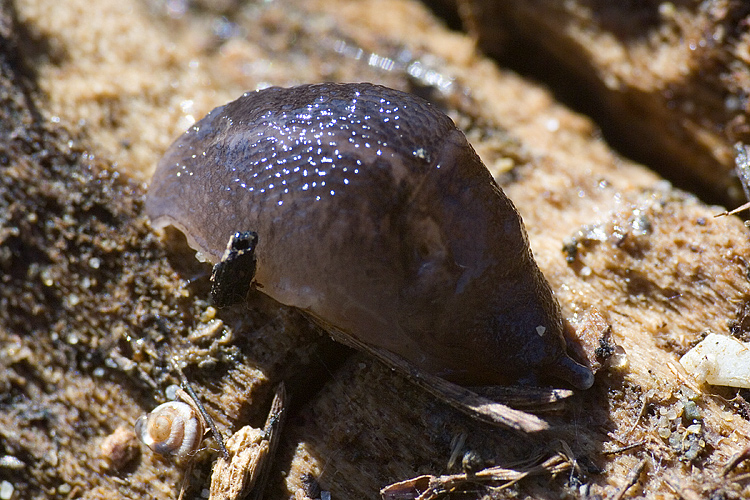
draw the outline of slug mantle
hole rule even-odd
[[[505,384],[521,379],[533,380],[551,375],[584,390],[593,384],[593,373],[570,358],[565,351],[560,308],[548,284],[533,259],[520,216],[452,120],[420,97],[379,86],[364,83],[305,85],[289,89],[271,88],[246,94],[229,104],[215,109],[176,140],[159,163],[147,194],[146,209],[156,228],[172,224],[186,234],[189,244],[214,264],[221,258],[230,236],[239,230],[258,233],[256,281],[262,291],[283,304],[293,306],[363,344],[391,351],[418,368],[457,383],[469,385]]]

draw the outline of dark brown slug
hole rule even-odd
[[[506,384],[518,380],[534,381],[552,375],[584,390],[593,384],[593,373],[567,356],[560,308],[548,284],[533,259],[520,216],[451,119],[419,97],[379,86],[364,83],[305,85],[289,89],[273,88],[247,93],[235,101],[215,109],[176,140],[159,163],[148,192],[145,209],[156,227],[173,225],[185,233],[190,245],[214,263],[220,260],[230,236],[238,230],[258,233],[256,282],[260,290],[283,304],[297,307],[364,344],[395,353],[420,369],[464,385]]]

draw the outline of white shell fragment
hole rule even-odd
[[[279,440],[286,411],[286,391],[283,383],[278,386],[264,429],[257,429],[248,425],[236,432],[226,443],[227,448],[231,457],[231,461],[220,457],[215,463],[212,474],[209,500],[237,500],[245,497],[252,492],[251,498],[261,498],[266,485],[270,468]]]
[[[711,333],[702,341],[680,359],[682,365],[698,382],[722,386],[750,388],[750,343],[744,343],[730,336]]]
[[[241,498],[251,490],[260,477],[264,464],[269,458],[270,442],[262,429],[254,428],[248,425],[241,428],[227,440],[226,445],[232,457],[230,462],[220,457],[215,463],[212,474],[210,493],[210,500],[235,500]]]

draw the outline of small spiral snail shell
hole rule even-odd
[[[139,439],[154,452],[181,462],[193,456],[200,446],[204,435],[205,427],[201,417],[191,405],[180,401],[171,401],[160,405],[149,413],[138,418],[135,424],[135,432]]]
[[[595,382],[592,372],[567,355],[560,307],[532,255],[520,216],[452,120],[420,97],[375,85],[360,83],[307,85],[287,89],[272,88],[250,93],[211,112],[175,141],[159,163],[146,196],[146,210],[156,227],[172,225],[184,232],[190,245],[215,264],[222,258],[229,236],[238,231],[253,231],[258,234],[256,280],[262,291],[283,304],[294,306],[360,344],[391,352],[423,371],[463,385],[504,385],[520,379],[536,382],[551,376],[585,390]]]

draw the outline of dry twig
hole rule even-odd
[[[548,459],[543,463],[524,471],[494,467],[488,468],[476,473],[467,473],[439,476],[425,475],[392,484],[381,490],[381,497],[385,500],[433,500],[444,494],[461,490],[472,484],[483,484],[498,489],[505,489],[515,484],[526,477],[547,474],[554,475],[570,469],[573,465],[569,458],[559,452]]]
[[[648,457],[646,457],[629,473],[626,479],[626,482],[612,498],[611,500],[621,500],[624,496],[628,489],[637,483],[645,467],[650,461]]]

